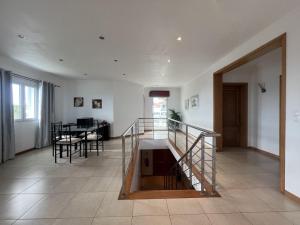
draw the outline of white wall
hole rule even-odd
[[[213,73],[218,70],[266,43],[278,36],[286,32],[287,34],[287,77],[286,110],[286,153],[285,174],[286,190],[300,197],[300,181],[298,172],[300,169],[300,153],[299,149],[300,143],[299,133],[300,127],[300,119],[298,115],[300,111],[300,106],[299,102],[300,96],[300,91],[299,87],[300,79],[299,73],[300,69],[299,57],[300,59],[300,44],[299,46],[300,34],[299,24],[300,16],[300,9],[298,8],[286,16],[279,20],[262,31],[218,61],[197,78],[183,86],[182,102],[187,97],[190,92],[196,93],[206,89],[206,95],[201,95],[199,113],[202,110],[206,110],[206,114],[201,113],[199,117],[194,118],[189,115],[185,118],[187,121],[192,120],[196,120],[200,125],[202,124],[208,128],[213,129]]]
[[[11,71],[14,73],[22,75],[34,79],[47,81],[58,85],[62,86],[64,82],[64,79],[55,75],[45,72],[38,71],[14,60],[4,56],[0,55],[0,68]],[[24,122],[15,122],[15,136],[16,152],[18,153],[35,147],[35,134],[37,126],[37,121],[26,121]],[[62,101],[63,97],[63,92],[60,88],[56,88],[56,93],[55,97],[56,101],[56,106],[61,106]],[[56,117],[60,118],[62,116],[62,112],[61,107],[56,107]]]
[[[118,81],[102,79],[100,80],[71,80],[66,82],[64,90],[64,109],[63,122],[76,122],[76,119],[82,117],[92,117],[96,119],[105,120],[111,123],[111,135],[114,137],[120,136],[127,127],[135,120],[143,115],[143,86],[125,81]],[[84,97],[84,107],[73,107],[73,101],[74,97]],[[92,109],[92,99],[102,99],[102,109]]]
[[[149,97],[149,92],[153,90],[157,90],[170,91],[170,96],[167,103],[168,105],[168,109],[173,109],[176,111],[181,112],[180,101],[181,103],[181,90],[180,88],[156,87],[146,87],[144,91],[144,97],[145,101],[144,108],[144,117],[149,118],[153,118],[152,109],[153,98]]]
[[[138,118],[143,117],[143,111],[144,113],[143,105],[144,101],[143,97],[144,87],[140,85],[125,81],[114,82],[114,121],[113,132],[114,136],[118,136],[122,135],[125,130]]]
[[[279,81],[280,83],[279,76],[281,73],[281,50],[279,49],[236,69],[228,73],[223,76],[223,82],[232,83],[239,82],[248,83],[248,146],[254,147],[271,153],[279,156]],[[257,83],[265,83],[267,91],[265,93],[261,93]]]

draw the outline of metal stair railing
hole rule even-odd
[[[216,182],[216,138],[220,136],[220,135],[212,131],[182,122],[167,118],[138,118],[122,135],[122,192],[125,192],[124,188],[129,167],[130,164],[139,147],[140,141],[142,139],[161,139],[168,140],[174,147],[182,152],[182,154],[175,164],[164,178],[165,185],[165,189],[178,189],[182,188],[182,182],[184,179],[185,189],[193,188],[199,191],[211,192],[215,192]]]

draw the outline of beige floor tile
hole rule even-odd
[[[160,199],[157,199],[153,200],[135,200],[134,203],[133,215],[136,216],[143,216],[152,215],[150,216],[157,215],[167,215],[169,214],[168,211],[166,200]]]
[[[15,221],[16,220],[0,220],[0,225],[12,225]]]
[[[52,224],[55,225],[90,225],[92,224],[93,218],[74,218],[72,219],[58,219]]]
[[[92,224],[93,225],[131,225],[132,217],[103,217],[99,218],[95,218]]]
[[[94,171],[92,176],[95,177],[114,177],[114,176],[119,168],[117,167],[109,167],[99,166],[101,167],[96,167]]]
[[[132,221],[132,225],[165,225],[171,225],[170,217],[168,216],[136,216],[138,217],[133,217]]]
[[[22,192],[31,186],[35,183],[38,182],[38,179],[30,179],[12,178],[10,179],[6,178],[2,178],[0,184],[0,194],[20,193]]]
[[[7,204],[1,206],[0,211],[0,219],[17,219],[24,215],[30,208],[46,196],[39,194],[20,194],[15,197],[9,201],[8,200]]]
[[[203,214],[199,215],[175,215],[171,216],[171,219],[172,225],[209,225],[211,224],[209,220],[208,219],[207,215]]]
[[[42,178],[36,183],[31,186],[24,191],[23,193],[52,193],[55,187],[64,181],[65,178]]]
[[[103,192],[107,191],[110,186],[111,181],[112,183],[112,178],[106,177],[92,177],[88,179],[80,191],[81,192]]]
[[[116,192],[121,190],[122,182],[122,178],[120,177],[116,177],[114,178],[113,178],[109,186],[109,189],[106,191],[109,191]]]
[[[239,213],[234,213],[236,214],[207,214],[208,217],[212,225],[251,225],[251,224],[243,215]]]
[[[300,225],[300,211],[296,211],[298,212],[282,212],[280,213],[284,216],[295,225]]]
[[[287,219],[287,218],[280,214],[275,212],[268,212],[266,213],[243,213],[244,216],[250,221],[252,225],[292,225],[294,224]]]
[[[239,212],[237,208],[236,208],[233,200],[226,198],[223,197],[219,198],[202,198],[198,199],[205,213],[232,213]]]
[[[107,192],[105,196],[97,213],[97,217],[108,216],[106,217],[119,216],[126,216],[131,217],[133,213],[133,201],[129,200],[118,200],[119,193],[117,192]]]
[[[55,186],[55,187],[52,192],[55,193],[74,193],[79,192],[86,183],[87,183],[88,179],[89,178],[65,178],[62,182]]]
[[[104,197],[104,193],[80,193],[75,196],[60,214],[57,218],[66,218],[85,217],[93,217],[96,215],[98,208],[99,208]]]
[[[74,194],[62,193],[64,194],[51,194],[47,195],[47,197],[43,199],[31,208],[22,218],[22,219],[26,219],[47,218],[57,218],[59,214],[67,205],[70,201]]]
[[[185,198],[187,199],[168,199],[167,202],[168,207],[170,215],[179,214],[199,214],[204,212],[202,208],[198,199],[191,199]]]
[[[254,195],[251,191],[251,189],[249,190],[235,189],[237,190],[231,190],[227,192],[232,196],[233,202],[236,206],[239,211],[242,212],[262,212],[271,211],[271,208],[264,202],[260,199],[254,196]]]
[[[253,194],[264,201],[272,210],[277,211],[300,211],[300,204],[294,201],[287,198],[286,197],[286,196],[279,192],[278,189],[270,188],[258,188],[252,190]]]
[[[13,225],[53,225],[55,221],[54,219],[37,219],[33,220],[19,220]]]

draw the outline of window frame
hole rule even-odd
[[[37,121],[38,119],[38,86],[37,84],[32,82],[28,82],[17,79],[18,80],[13,80],[12,84],[16,84],[20,86],[20,94],[19,98],[20,104],[21,118],[19,119],[15,119],[14,117],[14,122],[24,122]],[[34,118],[26,118],[26,100],[25,87],[30,87],[34,88]]]

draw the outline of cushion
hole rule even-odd
[[[56,142],[58,144],[66,144],[64,145],[70,144],[70,138],[64,138],[66,139],[62,139]],[[71,138],[71,144],[74,144],[79,142],[83,139],[77,138]]]

